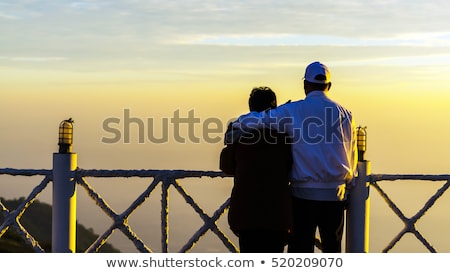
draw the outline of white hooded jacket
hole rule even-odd
[[[344,185],[350,186],[355,175],[357,163],[356,125],[351,112],[328,97],[327,92],[323,91],[314,91],[307,94],[306,99],[288,103],[264,112],[253,112],[240,116],[237,121],[232,124],[233,128],[244,130],[251,128],[269,127],[282,133],[288,134],[292,139],[293,166],[291,172],[292,188],[327,189],[335,189]]]

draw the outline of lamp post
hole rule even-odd
[[[369,190],[370,184],[369,180],[370,170],[370,161],[365,160],[365,154],[367,146],[367,134],[366,127],[357,127],[357,138],[358,160],[357,167],[358,175],[355,180],[354,186],[349,191],[349,196],[346,221],[346,252],[355,253],[367,253],[369,250],[369,234],[370,212],[370,203]]]
[[[61,122],[59,126],[59,152],[53,154],[53,197],[52,220],[52,253],[61,253],[76,252],[76,183],[74,179],[73,174],[77,167],[77,153],[72,153],[73,135],[73,121],[71,118]]]

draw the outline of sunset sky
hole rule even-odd
[[[449,173],[450,135],[450,2],[442,0],[425,1],[387,0],[378,1],[334,0],[302,1],[249,0],[205,1],[59,1],[9,0],[0,3],[0,168],[52,168],[52,152],[57,152],[57,135],[59,122],[70,117],[74,119],[74,152],[78,153],[78,166],[87,169],[185,169],[218,170],[218,156],[223,141],[207,142],[204,137],[203,126],[207,120],[221,120],[222,128],[211,129],[210,138],[221,138],[228,121],[248,111],[247,99],[252,87],[266,85],[276,91],[279,103],[304,98],[301,79],[307,64],[317,60],[329,65],[333,85],[329,95],[353,111],[357,125],[367,126],[368,136],[367,159],[371,160],[373,173]],[[172,119],[177,112],[181,118],[187,118],[191,110],[199,120],[192,133],[201,140],[198,144],[189,140],[187,125],[181,125],[180,134],[188,140],[179,144],[174,137],[173,123],[168,125],[169,139],[167,143],[156,144],[147,139],[140,144],[138,125],[130,125],[130,143],[119,142],[111,144],[102,143],[102,139],[114,136],[103,128],[105,120],[112,118],[121,121],[110,126],[124,134],[125,113],[144,122],[146,138],[148,133],[148,120],[153,120],[156,137],[161,133],[163,119]]]

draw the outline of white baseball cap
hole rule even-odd
[[[314,83],[328,84],[330,81],[330,74],[329,70],[327,66],[319,62],[314,62],[310,64],[306,67],[305,73],[304,80]]]

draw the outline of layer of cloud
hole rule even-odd
[[[407,33],[391,37],[377,38],[359,37],[342,37],[336,36],[293,34],[271,34],[227,35],[202,35],[180,38],[179,44],[208,45],[216,45],[253,46],[418,46],[435,47],[450,46],[450,32],[448,33]]]
[[[46,29],[50,32],[58,32],[62,29],[71,30],[73,35],[89,35],[96,37],[105,33],[125,33],[138,39],[144,36],[153,35],[152,41],[157,42],[172,36],[189,35],[260,35],[266,33],[326,36],[342,37],[343,39],[392,37],[406,33],[425,33],[450,32],[450,18],[446,15],[450,7],[450,2],[441,0],[427,1],[415,1],[387,0],[370,2],[353,0],[337,1],[331,0],[309,1],[296,1],[254,0],[244,1],[230,0],[202,1],[198,0],[176,1],[143,0],[117,1],[41,1],[10,1],[0,2],[0,22],[13,19],[23,21],[14,25],[0,24],[3,36],[18,33],[33,35],[34,29]]]
[[[63,57],[46,57],[26,56],[17,56],[13,57],[5,56],[0,56],[0,60],[16,62],[57,62],[69,60],[67,58]]]
[[[211,1],[189,0],[162,1],[158,0],[88,1],[10,0],[0,2],[0,51],[4,57],[0,62],[45,63],[55,63],[70,59],[73,64],[77,62],[88,68],[104,63],[104,67],[129,66],[148,68],[160,67],[167,68],[167,63],[180,67],[189,67],[194,60],[200,62],[225,61],[228,51],[221,50],[224,60],[216,52],[202,55],[205,46],[270,46],[290,46],[307,47],[311,46],[352,47],[448,47],[450,43],[450,17],[446,14],[450,7],[450,1],[436,0],[430,2],[393,0],[367,1],[347,0],[343,1],[327,0],[307,1],[289,0],[285,1],[265,0],[221,0]],[[281,63],[289,57],[279,56],[275,50],[269,53]],[[323,50],[317,49],[314,54],[325,54]],[[387,58],[392,56],[391,50],[386,50]],[[253,61],[244,55],[241,60]],[[349,58],[349,54],[342,54],[343,58]],[[289,55],[296,51],[287,50]]]

